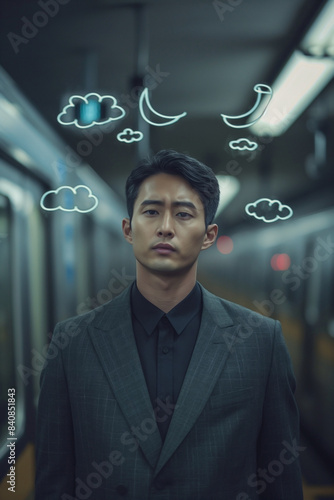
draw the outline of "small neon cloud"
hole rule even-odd
[[[188,113],[184,112],[178,115],[173,116],[169,116],[161,114],[154,110],[150,102],[148,92],[148,88],[145,88],[142,92],[139,99],[139,107],[140,113],[143,119],[148,123],[155,126],[165,126],[170,125],[176,122],[183,117]],[[150,120],[146,115],[144,108],[144,102],[154,117],[155,116],[167,120],[163,122],[155,122]]]
[[[135,131],[130,128],[125,128],[123,131],[117,134],[117,139],[122,142],[130,143],[135,142],[139,142],[143,137],[143,133],[139,131]]]
[[[259,145],[255,142],[250,141],[246,138],[240,138],[237,140],[231,141],[230,140],[229,145],[232,149],[237,150],[243,151],[244,150],[254,151],[258,146]]]
[[[87,128],[96,125],[102,125],[122,118],[126,115],[124,108],[118,105],[117,104],[117,99],[110,95],[102,96],[96,93],[89,93],[84,96],[74,95],[69,98],[69,104],[64,107],[61,113],[58,114],[57,121],[61,124],[66,126],[70,125],[74,125],[79,128]],[[104,113],[100,113],[103,107]],[[80,109],[85,111],[83,113],[79,111]],[[96,115],[100,117],[96,120]]]
[[[55,190],[51,190],[44,193],[40,201],[40,207],[47,211],[54,211],[59,210],[67,212],[71,212],[74,211],[82,213],[87,213],[95,209],[98,204],[98,200],[96,196],[92,194],[92,192],[90,188],[84,185],[79,185],[74,188],[70,186],[61,186]],[[75,199],[76,195],[79,199],[81,208],[77,207],[79,203]],[[86,204],[87,208],[83,208]],[[46,201],[49,206],[46,206]]]
[[[293,211],[288,205],[284,205],[278,200],[273,200],[266,198],[261,198],[254,202],[246,205],[245,210],[248,215],[254,217],[259,220],[262,220],[267,223],[271,223],[280,220],[285,220],[289,218],[293,215]]]
[[[262,117],[265,112],[272,97],[273,92],[271,87],[265,84],[257,84],[252,88],[257,94],[256,102],[252,108],[247,112],[243,114],[234,116],[232,115],[221,114],[224,122],[229,126],[233,128],[244,128],[249,127],[258,121]],[[264,94],[270,96],[263,110],[259,116],[250,122],[243,124],[235,124],[230,122],[230,120],[239,120],[247,117],[251,115],[259,106],[262,100]]]

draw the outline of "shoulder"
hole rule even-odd
[[[222,308],[223,306],[236,321],[237,322],[244,322],[246,321],[258,326],[265,326],[271,328],[275,327],[276,320],[272,318],[263,315],[250,309],[240,305],[224,299],[217,297],[221,302]]]
[[[270,366],[274,351],[278,360],[281,359],[284,366],[288,359],[286,346],[281,327],[280,322],[272,318],[260,314],[247,308],[212,294],[202,287],[203,297],[203,311],[206,322],[217,325],[219,334],[227,346],[229,350],[243,356],[247,356],[251,353],[259,358],[263,366]]]
[[[131,284],[119,295],[113,299],[98,307],[82,314],[64,320],[57,323],[56,328],[58,330],[69,331],[73,331],[77,329],[81,330],[89,325],[96,326],[101,326],[105,323],[110,323],[110,319],[116,314],[124,313],[130,311],[130,298]]]
[[[280,329],[280,325],[278,321],[266,316],[233,302],[227,300],[213,294],[200,285],[202,290],[204,307],[208,307],[212,313],[214,318],[222,316],[227,317],[231,320],[231,324],[241,327],[247,326],[260,331],[273,332],[277,329]]]
[[[263,315],[248,308],[217,296],[207,290],[200,284],[203,296],[204,304],[216,311],[224,311],[231,319],[235,324],[248,322],[254,326],[262,326],[268,328],[274,328],[278,322],[272,318]]]

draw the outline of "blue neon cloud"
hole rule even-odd
[[[96,196],[92,194],[92,192],[90,188],[84,185],[79,185],[74,188],[70,186],[61,186],[55,190],[46,191],[41,198],[40,203],[41,208],[47,211],[54,211],[59,210],[67,212],[75,211],[81,213],[87,213],[95,209],[98,204],[98,200]],[[46,200],[51,206],[46,206]]]
[[[267,223],[271,223],[280,220],[285,220],[289,218],[293,215],[293,211],[288,205],[284,205],[278,200],[273,200],[266,198],[261,198],[254,202],[246,205],[245,210],[248,215],[254,217],[259,220],[262,220]]]
[[[229,145],[232,149],[237,150],[243,151],[244,150],[255,151],[253,150],[257,149],[258,145],[256,142],[250,141],[246,138],[240,138],[237,140],[231,141],[230,140]]]
[[[124,108],[118,105],[116,98],[110,95],[102,96],[96,93],[89,93],[84,96],[74,95],[69,98],[69,104],[64,107],[61,113],[58,114],[57,121],[61,124],[66,126],[70,125],[74,125],[79,128],[87,128],[96,125],[102,125],[122,118],[126,115]],[[106,112],[106,116],[97,121],[93,119],[90,123],[82,123],[75,115],[75,109],[80,103],[88,105],[92,100],[95,104],[97,102],[104,105]]]
[[[123,131],[117,134],[117,138],[119,141],[129,143],[141,141],[143,137],[143,133],[139,131],[135,131],[130,128],[125,128]]]

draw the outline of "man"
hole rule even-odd
[[[57,325],[50,348],[64,344],[55,356],[51,356],[42,374],[38,420],[36,500],[109,500],[118,499],[141,500],[161,499],[194,500],[302,500],[302,492],[298,456],[302,449],[298,444],[298,413],[294,397],[295,382],[290,361],[278,322],[212,295],[196,281],[198,254],[214,244],[219,227],[212,223],[219,202],[219,186],[211,169],[191,157],[171,151],[162,151],[150,160],[141,161],[127,179],[126,190],[129,218],[123,219],[123,234],[132,246],[136,260],[136,281],[115,299],[90,313]]]

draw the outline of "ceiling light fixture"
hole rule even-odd
[[[319,15],[303,39],[300,45],[301,50],[295,50],[272,86],[273,90],[273,97],[265,113],[259,121],[251,127],[251,131],[259,136],[267,135],[277,136],[286,131],[319,94],[334,76],[334,60],[331,54],[334,50],[334,0],[329,0],[321,11]]]

